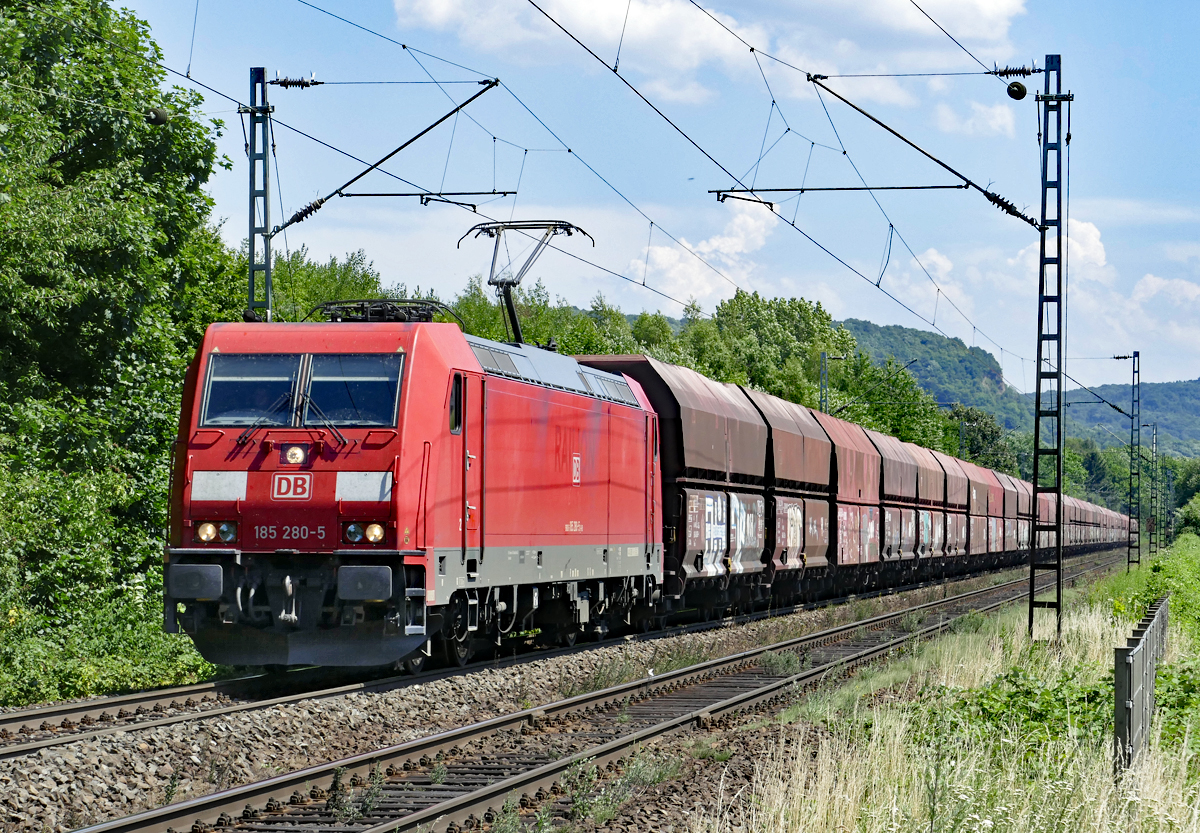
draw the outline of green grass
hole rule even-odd
[[[599,770],[590,759],[573,764],[562,777],[561,784],[570,801],[570,817],[577,822],[588,821],[589,825],[603,826],[616,817],[622,806],[649,787],[678,776],[683,765],[678,758],[663,756],[641,748],[629,757],[614,777],[603,779]],[[710,751],[710,756],[725,754],[717,760],[728,760],[729,754]],[[592,829],[588,825],[581,829]]]
[[[1200,679],[1200,658],[1194,653],[1196,613],[1200,608],[1200,539],[1189,536],[1160,558],[1130,576],[1118,575],[1072,594],[1061,641],[1051,644],[1048,616],[1033,642],[1027,637],[1024,606],[994,618],[979,617],[889,663],[864,669],[846,682],[829,684],[799,699],[772,721],[780,727],[777,743],[759,763],[753,783],[737,792],[731,790],[693,821],[692,831],[817,831],[961,833],[1089,830],[1116,833],[1200,832],[1200,747]],[[1144,605],[1171,591],[1171,643],[1157,682],[1158,706],[1150,748],[1124,776],[1114,779],[1112,765],[1113,647],[1123,643]]]
[[[1132,622],[1141,617],[1150,603],[1164,595],[1171,594],[1170,615],[1172,622],[1178,623],[1193,636],[1200,636],[1200,537],[1186,532],[1178,538],[1172,546],[1154,559],[1129,572],[1122,571],[1095,585],[1089,597],[1095,602],[1109,605],[1114,614]]]
[[[801,671],[802,663],[800,656],[793,651],[766,651],[758,658],[758,666],[774,675],[784,677],[793,676]]]

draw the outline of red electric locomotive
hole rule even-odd
[[[206,659],[236,665],[382,665],[408,657],[417,665],[429,654],[433,634],[442,634],[452,657],[464,662],[476,635],[541,629],[569,639],[597,615],[619,609],[627,619],[648,617],[663,575],[657,496],[656,418],[635,381],[579,365],[574,359],[527,345],[502,344],[464,336],[456,324],[416,323],[213,324],[187,374],[173,473],[171,530],[166,573],[166,629],[183,626]]]
[[[601,636],[611,628],[653,628],[670,612],[693,607],[703,616],[1023,562],[1027,558],[1033,509],[1029,484],[746,388],[714,382],[688,369],[640,356],[571,357],[521,342],[503,343],[467,336],[455,324],[433,323],[432,308],[417,303],[357,302],[328,306],[329,323],[211,325],[188,371],[172,475],[170,540],[166,550],[165,628],[187,631],[205,658],[228,665],[420,666],[436,649],[451,663],[465,663],[477,647],[515,637],[570,643],[581,633]],[[1127,540],[1129,519],[1074,499],[1064,501],[1065,543],[1076,552]],[[1053,502],[1037,506],[1043,520],[1052,520]],[[1040,531],[1038,546],[1054,544]]]

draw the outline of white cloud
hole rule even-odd
[[[939,280],[945,279],[949,274],[953,268],[953,264],[951,260],[936,249],[931,247],[919,256],[920,260],[933,276]]]
[[[726,26],[746,41],[803,70],[826,74],[903,72],[907,70],[962,69],[971,61],[906,0],[869,0],[855,4],[836,0],[815,0],[800,15],[792,3],[768,2],[754,6],[725,2],[726,12],[709,3],[704,6],[720,25],[687,0],[543,0],[544,10],[612,67],[620,47],[620,69],[659,98],[703,103],[715,94],[698,76],[702,70],[713,67],[732,77],[757,78],[759,71],[746,46],[721,27]],[[424,28],[455,33],[468,47],[521,62],[540,63],[565,60],[599,69],[583,51],[531,5],[511,0],[392,0],[400,29]],[[1025,13],[1024,0],[929,0],[928,11],[985,61],[1006,62],[1012,51],[1007,35],[1013,19]],[[914,96],[893,78],[838,79],[838,88],[858,100],[907,105],[915,104]],[[784,97],[811,97],[812,89],[803,74],[762,57],[763,68]]]
[[[647,92],[661,98],[700,103],[712,96],[711,91],[696,80],[695,73],[707,65],[722,65],[727,72],[742,73],[756,71],[747,62],[747,49],[686,0],[589,0],[586,4],[569,0],[546,0],[538,5],[612,67],[619,60],[623,75],[630,70],[645,77]],[[420,27],[453,32],[469,47],[532,63],[565,59],[578,64],[592,60],[549,20],[530,5],[509,0],[393,0],[400,28]],[[713,12],[720,21],[750,42],[767,43],[770,36],[760,27],[743,25],[731,16]]]
[[[1181,242],[1177,243],[1168,243],[1164,245],[1164,252],[1167,258],[1172,261],[1182,263],[1187,263],[1194,259],[1200,259],[1200,243],[1192,242]]]
[[[1094,223],[1070,219],[1068,224],[1069,238],[1069,253],[1068,269],[1072,279],[1081,279],[1087,281],[1095,281],[1109,287],[1113,286],[1117,278],[1116,269],[1108,264],[1105,247],[1102,241],[1099,228]]]
[[[972,136],[982,136],[1003,135],[1011,139],[1015,132],[1015,118],[1012,110],[1007,104],[1001,103],[989,106],[970,101],[971,115],[962,119],[948,104],[940,103],[935,108],[936,125],[944,132]]]
[[[1160,296],[1169,303],[1176,306],[1195,305],[1200,299],[1200,284],[1179,278],[1163,278],[1147,273],[1135,286],[1131,295],[1131,300],[1139,304],[1144,304],[1152,299]]]
[[[757,264],[746,256],[761,250],[778,219],[768,208],[744,202],[732,203],[733,216],[722,231],[694,245],[681,238],[681,242],[719,269],[730,281],[724,278],[694,255],[678,245],[651,245],[647,253],[644,248],[641,258],[630,261],[628,272],[631,276],[647,275],[647,282],[669,295],[682,299],[696,298],[705,308],[734,293],[734,284],[749,289],[749,279]]]
[[[1107,261],[1107,256],[1099,228],[1092,222],[1070,219],[1068,225],[1068,263],[1069,277],[1073,280],[1094,281],[1109,287],[1113,286],[1117,278],[1117,272]],[[1021,249],[1015,256],[1006,262],[1011,266],[1018,267],[1028,279],[1036,281],[1039,260],[1040,242],[1035,242]]]
[[[928,0],[920,5],[929,15],[961,40],[977,40],[987,43],[995,43],[1006,38],[1013,18],[1025,13],[1024,0]],[[848,13],[887,29],[917,35],[928,35],[931,31],[942,37],[927,17],[911,3],[906,0],[864,0],[848,5],[839,0],[823,0],[828,5],[844,6]]]
[[[1076,263],[1080,261],[1088,265],[1102,267],[1106,265],[1106,254],[1098,227],[1093,223],[1070,219],[1068,225],[1070,249],[1069,253]]]

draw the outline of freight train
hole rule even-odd
[[[456,324],[434,322],[431,308],[383,303],[362,305],[323,323],[218,323],[210,326],[187,373],[172,467],[170,538],[165,550],[164,628],[188,633],[204,658],[227,665],[406,666],[415,671],[434,653],[461,665],[479,651],[518,638],[565,644],[615,631],[661,627],[668,615],[689,611],[702,618],[1014,564],[1028,558],[1034,513],[1031,484],[742,386],[723,383],[646,356],[568,356],[537,346],[467,336]],[[1127,516],[1064,496],[1064,545],[1070,553],[1110,547],[1130,536]],[[1046,498],[1035,509],[1042,522],[1053,521],[1056,503]],[[1038,532],[1037,547],[1053,547],[1052,533]]]

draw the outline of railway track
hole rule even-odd
[[[59,703],[0,713],[0,760],[27,755],[49,747],[119,732],[164,725],[305,698],[320,694],[327,696],[360,690],[365,683],[348,684],[313,692],[313,685],[327,685],[330,677],[328,670],[308,668],[279,674],[270,674],[214,681],[74,702]]]
[[[0,760],[29,755],[63,744],[89,740],[119,732],[152,728],[310,700],[318,700],[358,693],[380,693],[461,674],[483,667],[506,667],[528,661],[545,659],[616,642],[609,640],[601,643],[550,650],[534,650],[497,660],[489,659],[415,676],[408,674],[378,677],[378,672],[341,672],[335,685],[329,685],[331,674],[325,669],[300,669],[280,674],[268,674],[146,691],[76,702],[51,704],[0,714]],[[842,597],[728,617],[712,621],[678,625],[650,633],[625,636],[625,640],[650,640],[715,629],[733,624],[744,624],[769,618],[940,585],[943,581],[933,580]],[[984,574],[978,574],[955,580],[967,580]]]
[[[507,799],[519,797],[523,813],[542,803],[561,806],[563,778],[575,767],[595,765],[612,769],[644,743],[689,727],[703,727],[732,714],[781,702],[795,690],[889,654],[907,643],[942,632],[964,616],[991,611],[1027,596],[1029,580],[1022,578],[788,640],[468,726],[85,828],[83,833],[210,833],[216,829],[246,833],[288,833],[323,829],[336,833],[389,833],[416,829],[456,831],[474,829],[494,820]],[[1080,559],[1065,578],[1074,580],[1119,562],[1121,557],[1103,553]],[[777,657],[793,654],[792,669]]]

